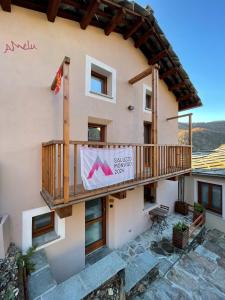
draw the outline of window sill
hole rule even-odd
[[[217,213],[208,209],[206,209],[206,213],[208,213],[217,217],[220,218],[224,219],[222,215],[223,214]]]
[[[116,99],[109,95],[104,94],[95,92],[93,91],[89,91],[88,94],[88,96],[96,98],[102,100],[107,101],[112,103],[116,103]]]
[[[147,215],[149,212],[150,211],[159,206],[157,203],[147,203],[149,204],[145,204],[143,210],[144,215]]]
[[[152,113],[152,109],[148,109],[144,108],[144,112],[147,113]]]
[[[46,233],[40,236],[36,237],[32,239],[32,245],[35,246],[33,245],[37,246],[36,250],[39,250],[48,246],[63,239],[63,238],[58,235],[57,234],[55,231],[51,231],[51,232]]]

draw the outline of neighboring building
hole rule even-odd
[[[216,228],[221,231],[225,232],[225,205],[224,201],[225,197],[225,145],[221,145],[220,147],[212,151],[204,152],[197,152],[193,154],[192,159],[192,176],[189,177],[185,176],[185,201],[191,204],[198,202],[202,204],[206,209],[206,224],[211,228]]]
[[[136,4],[126,1],[119,3],[106,0],[81,2],[76,0],[50,1],[48,6],[46,1],[12,1],[12,9],[9,0],[2,0],[0,14],[1,33],[0,38],[0,63],[1,67],[0,84],[1,89],[0,100],[1,105],[0,116],[0,214],[9,214],[11,226],[11,239],[25,251],[34,243],[45,249],[55,277],[58,281],[62,281],[85,267],[85,255],[104,245],[116,249],[150,227],[149,210],[160,204],[168,205],[171,212],[178,196],[177,177],[191,172],[191,146],[178,146],[178,119],[166,120],[177,115],[179,111],[196,107],[201,105],[201,101],[176,55],[158,25],[152,12],[145,9]],[[79,153],[80,145],[94,145],[101,148],[117,148],[130,145],[133,149],[135,169],[134,179],[100,189],[85,191],[81,182]],[[65,56],[70,57],[70,122],[64,122],[64,126],[70,125],[70,140],[83,142],[71,142],[69,158],[66,151],[67,140],[64,138],[64,154],[62,145],[63,127],[62,121],[63,89],[56,96],[50,89],[51,83],[60,64]],[[147,68],[142,80],[133,85],[127,81]],[[69,161],[69,171],[65,167]]]

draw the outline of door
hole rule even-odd
[[[104,198],[99,198],[85,202],[85,242],[86,254],[88,254],[93,251],[101,247],[106,244],[106,199]]]

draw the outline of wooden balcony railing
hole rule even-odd
[[[48,204],[52,206],[59,205],[64,203],[63,195],[63,191],[65,188],[69,189],[69,200],[74,202],[115,193],[121,191],[131,189],[137,186],[180,175],[187,173],[191,171],[191,146],[187,145],[183,146],[177,145],[126,144],[114,143],[90,142],[84,142],[70,141],[70,145],[69,154],[70,152],[69,163],[70,168],[69,175],[69,181],[63,182],[63,157],[64,153],[63,148],[63,141],[50,141],[50,142],[42,144],[42,190],[41,194]],[[132,147],[135,166],[134,180],[125,181],[118,184],[109,186],[91,191],[85,191],[81,181],[79,149],[82,146],[92,147],[111,148]],[[65,184],[70,185],[65,187]]]

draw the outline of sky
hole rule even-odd
[[[143,6],[150,5],[159,24],[180,60],[184,68],[187,72],[199,95],[203,103],[203,107],[198,108],[191,110],[194,122],[207,122],[217,120],[225,120],[225,0],[137,0]],[[184,113],[190,112],[186,110]]]

